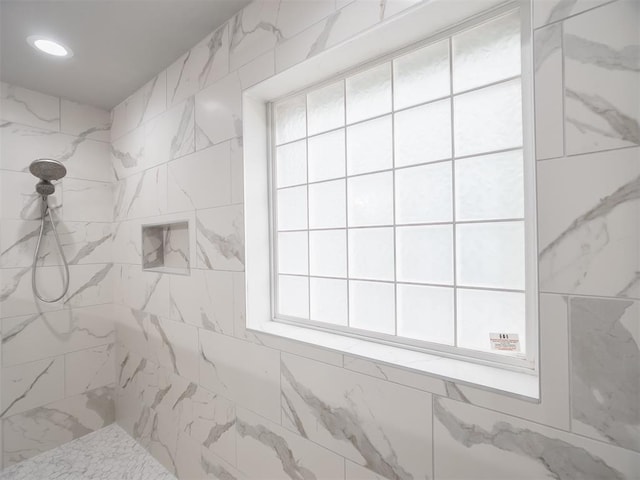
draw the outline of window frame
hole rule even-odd
[[[535,221],[535,201],[527,201],[535,189],[535,180],[528,171],[527,164],[535,161],[534,151],[528,147],[532,142],[528,133],[525,99],[531,92],[527,91],[530,86],[525,85],[525,78],[528,74],[525,36],[526,19],[521,6],[513,3],[498,10],[485,13],[453,26],[438,34],[361,63],[338,74],[272,100],[268,104],[268,121],[269,151],[268,158],[270,205],[271,310],[272,321],[319,330],[432,354],[459,357],[473,361],[485,361],[516,367],[531,369],[535,367],[535,340],[530,337],[536,329],[531,327],[534,317],[529,305],[538,299],[537,275],[530,275],[531,262],[527,257],[536,256],[533,268],[537,271],[537,242],[532,242],[529,236],[532,229],[527,224]],[[525,306],[525,355],[506,355],[425,341],[376,332],[349,326],[333,325],[323,322],[278,314],[278,258],[277,237],[279,233],[277,225],[276,147],[275,109],[274,105],[318,90],[341,81],[344,85],[347,78],[394,60],[403,55],[448,39],[450,82],[453,83],[453,37],[476,27],[514,12],[519,12],[521,38],[521,65],[520,74],[466,90],[452,91],[447,96],[438,98],[352,123],[345,122],[344,126],[309,136],[308,131],[303,138],[282,144],[286,145],[342,129],[402,112],[425,105],[429,105],[446,100],[453,102],[456,97],[519,79],[521,84],[523,144],[518,147],[465,156],[454,156],[441,162],[450,161],[454,163],[458,160],[521,150],[523,158],[524,230],[525,284],[524,288]],[[466,288],[473,290],[508,292],[512,289],[463,287],[453,284],[451,289]],[[455,226],[466,222],[452,221],[454,237],[452,241],[456,250]],[[454,340],[458,331],[457,313],[454,313]],[[396,172],[397,167],[392,166],[388,169],[368,173]],[[333,180],[347,180],[354,177],[345,172],[345,176]],[[302,186],[331,181],[325,180],[321,182],[305,182]],[[389,281],[397,290],[397,285],[403,282]],[[488,222],[474,221],[470,224],[483,224]],[[424,163],[410,166],[430,165],[434,163]],[[345,226],[344,230],[348,236],[349,227]],[[351,278],[347,276],[343,280],[350,282]],[[533,123],[533,113],[528,122]],[[307,212],[309,194],[307,190]],[[500,219],[506,222],[514,219]],[[312,277],[308,271],[306,278]]]
[[[387,365],[433,376],[539,403],[540,397],[538,256],[537,251],[536,166],[534,153],[533,60],[532,0],[461,0],[453,10],[448,0],[433,0],[414,6],[303,61],[299,61],[249,88],[243,90],[242,112],[244,145],[244,168],[245,242],[246,260],[243,287],[246,291],[246,316],[242,319],[241,330],[256,336],[262,342],[289,340],[294,352],[296,343],[305,344],[373,362],[377,365]],[[523,141],[525,187],[526,294],[533,298],[526,303],[527,321],[527,353],[530,358],[525,364],[496,362],[495,353],[474,358],[454,352],[433,351],[367,337],[355,337],[350,333],[323,329],[321,325],[313,326],[274,320],[272,314],[272,276],[274,259],[270,256],[272,232],[271,188],[267,156],[273,145],[267,130],[270,102],[296,95],[312,86],[332,83],[339,75],[352,70],[355,64],[352,58],[362,58],[361,66],[379,62],[384,58],[394,56],[419,44],[431,43],[476,24],[520,8],[521,34]]]

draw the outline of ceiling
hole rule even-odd
[[[0,0],[0,80],[42,92],[107,109],[112,108],[173,62],[182,54],[245,6],[250,0]],[[45,56],[28,45],[25,39],[31,35],[50,36],[71,48],[75,54],[70,60]]]

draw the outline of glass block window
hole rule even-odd
[[[520,13],[515,11],[432,42],[419,45],[272,104],[272,144],[274,319],[433,349],[458,349],[515,356],[526,356],[525,273],[525,214]],[[490,335],[497,333],[518,334],[520,351],[492,350]]]

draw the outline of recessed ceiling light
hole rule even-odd
[[[27,42],[34,48],[37,50],[56,57],[64,57],[68,58],[74,55],[71,49],[58,42],[46,37],[35,35],[27,37]]]

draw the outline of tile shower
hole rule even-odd
[[[411,7],[414,1],[318,1],[303,10],[297,1],[254,1],[109,113],[6,84],[2,85],[0,180],[0,268],[2,464],[6,468],[115,422],[179,479],[276,478],[378,479],[575,478],[636,479],[640,477],[640,117],[638,45],[639,5],[633,0],[534,1],[535,88],[542,393],[540,404],[245,330],[244,323],[243,181],[241,91]],[[37,157],[54,157],[64,162],[69,172],[58,188],[53,205],[71,271],[71,287],[64,300],[53,305],[35,304],[31,293],[30,268],[39,222],[33,178],[25,169]],[[177,259],[188,260],[189,275],[143,270],[142,226],[186,222],[192,226],[194,249],[171,248]],[[60,262],[53,252],[40,258],[42,288],[56,292],[60,282]]]

